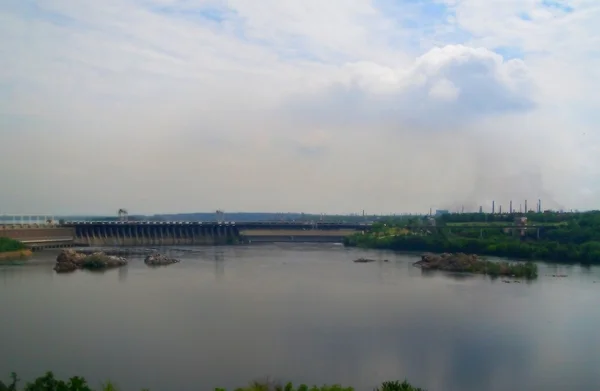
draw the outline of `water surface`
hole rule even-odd
[[[264,376],[316,384],[338,382],[368,391],[382,380],[404,378],[430,391],[589,390],[600,389],[600,311],[596,308],[600,289],[600,269],[540,264],[540,279],[531,283],[505,283],[482,276],[467,278],[440,273],[424,275],[411,265],[416,256],[344,248],[336,245],[287,245],[231,246],[170,249],[183,262],[158,269],[144,266],[141,255],[134,255],[127,267],[100,273],[82,271],[58,276],[52,269],[56,252],[40,252],[25,266],[0,266],[0,303],[2,330],[0,334],[0,369],[5,380],[12,369],[28,380],[51,368],[58,376],[84,375],[94,386],[107,379],[115,380],[124,390],[207,390],[217,386],[234,387]],[[390,261],[356,265],[351,261],[362,256]],[[549,274],[569,274],[568,278],[551,278]]]

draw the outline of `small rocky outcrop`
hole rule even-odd
[[[428,270],[438,270],[462,272],[471,271],[479,266],[483,262],[476,254],[452,253],[444,253],[439,255],[427,253],[429,254],[423,254],[420,261],[414,263],[414,266],[420,267],[421,269]]]
[[[107,255],[102,252],[96,252],[92,254],[85,254],[79,253],[72,249],[68,249],[62,251],[57,257],[56,263],[54,269],[58,273],[71,272],[78,269],[86,269],[95,270],[111,268],[123,266],[127,264],[127,259],[120,257]]]
[[[355,260],[353,261],[356,263],[369,263],[376,262],[376,260],[375,259],[363,258],[362,257]],[[384,262],[390,262],[386,259],[385,259],[381,261]]]
[[[355,260],[353,261],[356,263],[368,263],[375,262],[377,261],[373,259],[363,258],[362,257]]]
[[[157,253],[149,255],[144,259],[144,264],[151,266],[162,266],[180,262],[180,260],[173,258],[168,257],[165,255]]]

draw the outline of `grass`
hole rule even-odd
[[[73,377],[66,381],[60,380],[55,378],[52,372],[47,372],[46,374],[36,379],[32,382],[26,384],[24,388],[17,388],[20,381],[15,373],[10,375],[11,383],[7,385],[0,381],[0,391],[95,391],[87,383],[85,379],[81,377]],[[354,388],[338,385],[308,386],[303,384],[296,387],[291,383],[283,385],[268,381],[254,382],[245,387],[235,389],[235,391],[354,391]],[[413,386],[406,381],[401,382],[399,381],[390,381],[382,383],[375,391],[426,391]],[[97,391],[121,391],[113,382],[108,382],[101,385]],[[218,388],[214,391],[227,391],[226,389]]]

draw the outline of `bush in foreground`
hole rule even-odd
[[[22,243],[16,240],[10,238],[4,237],[0,237],[0,252],[9,252],[18,251],[26,249],[26,246]]]
[[[0,391],[94,391],[87,383],[85,379],[81,377],[73,377],[66,381],[56,379],[51,371],[46,374],[25,385],[22,389],[17,388],[20,380],[15,373],[11,373],[11,381],[8,386],[0,381]],[[290,383],[283,385],[273,384],[269,382],[253,382],[249,386],[236,389],[236,391],[354,391],[353,387],[345,387],[338,385],[310,386],[302,385],[295,387]],[[375,391],[426,391],[422,389],[414,387],[406,381],[401,382],[397,381],[383,382]],[[100,387],[97,391],[120,391],[113,383],[107,382]],[[224,389],[218,388],[214,391],[227,391]]]

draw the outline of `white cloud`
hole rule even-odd
[[[448,101],[455,101],[458,97],[460,93],[460,89],[455,86],[452,82],[446,79],[441,79],[432,85],[432,86],[429,90],[429,96],[435,99],[443,100]]]
[[[443,48],[435,48],[416,59],[412,65],[404,69],[393,69],[370,63],[347,64],[327,88],[297,99],[299,119],[308,118],[311,122],[316,114],[319,120],[347,124],[353,122],[362,123],[366,122],[392,124],[402,128],[404,124],[411,126],[414,130],[447,131],[470,124],[484,116],[499,116],[509,113],[530,111],[535,107],[532,98],[532,81],[523,62],[518,60],[503,61],[502,57],[486,49],[475,49],[459,45],[448,45]]]
[[[0,174],[10,185],[0,193],[0,214],[32,211],[110,213],[122,206],[138,212],[210,210],[214,209],[338,211],[370,210],[380,212],[427,210],[431,206],[483,202],[501,189],[502,197],[548,198],[558,206],[586,208],[597,206],[599,190],[597,182],[599,138],[591,131],[597,117],[594,95],[600,86],[597,24],[599,8],[594,1],[572,1],[572,10],[543,7],[536,1],[447,1],[447,10],[439,16],[416,11],[415,3],[395,3],[393,8],[377,8],[371,1],[266,1],[260,2],[207,0],[108,0],[100,2],[50,0],[33,4],[10,0],[0,6]],[[534,175],[536,179],[526,190],[519,182]],[[500,178],[493,185],[480,179],[490,175]],[[419,26],[407,25],[407,16]]]

